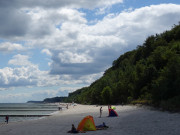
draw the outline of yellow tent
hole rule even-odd
[[[96,128],[93,117],[91,116],[87,116],[83,118],[79,124],[77,130],[80,131],[95,131],[96,129]]]

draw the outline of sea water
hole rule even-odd
[[[57,104],[53,104],[37,103],[0,103],[0,123],[4,123],[5,121],[5,116],[8,115],[9,117],[9,122],[23,121],[28,120],[38,119],[43,117],[46,116],[51,115],[56,112],[58,111],[58,106]]]

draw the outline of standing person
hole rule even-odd
[[[5,118],[8,125],[9,117],[7,114]]]
[[[108,105],[108,109],[109,115],[110,116],[111,105]]]
[[[102,111],[102,107],[100,107],[100,117],[101,119]]]

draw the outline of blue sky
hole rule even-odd
[[[95,0],[55,0],[51,2],[47,0],[33,0],[29,1],[13,0],[1,0],[0,3],[0,85],[0,103],[11,102],[25,102],[31,100],[42,100],[46,98],[58,96],[67,96],[68,93],[83,87],[88,86],[94,81],[102,76],[105,70],[111,66],[113,61],[125,52],[136,48],[137,45],[142,45],[145,40],[148,36],[163,32],[172,28],[172,26],[180,21],[180,2],[177,0]]]

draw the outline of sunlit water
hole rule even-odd
[[[58,111],[58,105],[54,104],[48,104],[30,103],[0,103],[0,123],[4,123],[5,121],[5,116],[8,115],[9,115],[9,122],[21,121],[37,119],[44,117],[42,116],[50,115]]]

